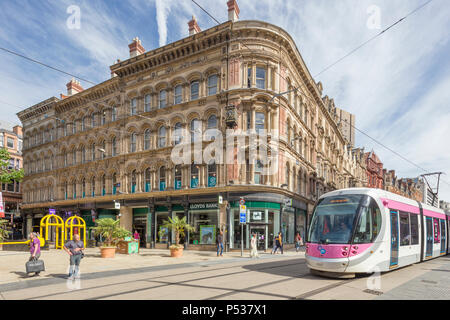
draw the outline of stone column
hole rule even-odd
[[[131,207],[123,206],[121,206],[120,211],[121,216],[120,219],[120,226],[126,229],[131,232],[132,232],[133,215],[133,211]]]

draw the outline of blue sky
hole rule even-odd
[[[427,170],[450,172],[450,149],[445,138],[450,136],[450,41],[450,8],[446,0],[435,0],[363,48],[316,78],[323,83],[324,93],[335,99],[336,105],[355,114],[357,127]],[[138,35],[147,51],[188,36],[187,23],[192,15],[196,16],[202,31],[216,24],[190,0],[68,1],[3,1],[0,13],[0,46],[13,50],[97,83],[110,78],[109,67],[117,59],[128,58],[128,44]],[[291,34],[310,71],[313,76],[357,46],[378,33],[380,29],[370,29],[366,23],[373,15],[369,8],[374,5],[379,9],[380,25],[383,29],[427,1],[425,0],[288,0],[284,1],[262,0],[238,0],[241,20],[263,20],[282,27]],[[70,77],[0,51],[0,119],[19,124],[16,114],[19,110],[66,91],[65,85]],[[357,144],[376,151],[387,169],[395,169],[399,177],[414,177],[423,172],[379,146],[361,134],[357,134]],[[227,20],[226,0],[196,0],[222,23]],[[69,15],[66,11],[70,5],[78,5],[81,11],[80,30],[69,29],[66,24]],[[450,201],[450,185],[441,183],[441,197]],[[92,85],[81,82],[84,89]],[[450,183],[450,175],[442,178]]]

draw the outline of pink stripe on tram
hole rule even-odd
[[[420,214],[420,210],[419,207],[414,206],[396,201],[390,199],[382,198],[381,198],[383,205],[389,209],[398,210],[411,213]]]

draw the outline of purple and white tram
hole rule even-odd
[[[342,277],[353,277],[358,273],[384,272],[415,263],[438,257],[449,253],[449,239],[448,234],[450,219],[442,210],[380,189],[360,188],[352,188],[333,191],[321,196],[318,201],[313,212],[306,242],[306,263],[313,273],[327,276]]]

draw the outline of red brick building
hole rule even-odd
[[[384,189],[384,185],[383,180],[384,180],[383,171],[383,164],[375,153],[372,151],[364,154],[364,161],[366,164],[367,183],[367,187],[371,188],[375,188]]]

